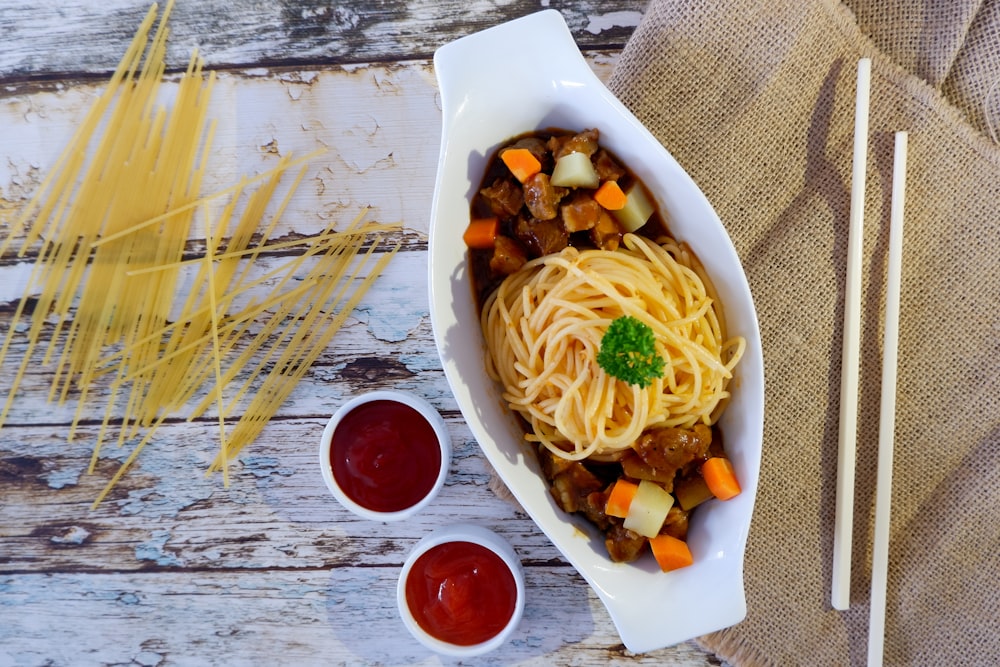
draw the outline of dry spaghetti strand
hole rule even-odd
[[[195,52],[168,97],[163,86],[170,0],[156,26],[158,5],[152,5],[108,84],[0,246],[5,253],[15,237],[24,237],[18,254],[37,248],[28,287],[0,348],[1,365],[18,336],[27,337],[11,385],[0,416],[1,428],[30,364],[51,369],[50,402],[78,401],[69,433],[71,441],[95,397],[103,397],[104,407],[89,469],[95,471],[104,443],[117,436],[118,444],[136,443],[93,503],[97,508],[170,418],[199,418],[214,407],[219,436],[218,453],[210,471],[222,469],[224,485],[229,483],[227,462],[258,437],[400,248],[385,248],[381,234],[396,232],[400,226],[366,221],[364,210],[342,231],[332,221],[321,233],[300,240],[270,240],[310,164],[324,149],[298,156],[284,155],[275,166],[206,195],[202,192],[217,124],[207,116],[216,74],[203,72],[203,61]],[[204,228],[205,253],[191,259],[188,244]],[[289,185],[283,177],[297,167],[298,173]],[[272,206],[281,187],[286,194]]]

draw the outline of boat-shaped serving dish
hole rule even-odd
[[[720,219],[696,184],[646,128],[619,102],[592,72],[558,11],[546,10],[468,36],[441,47],[434,56],[443,116],[440,156],[432,211],[429,258],[430,310],[435,339],[451,389],[470,428],[485,456],[518,502],[603,601],[627,649],[644,653],[739,623],[746,615],[743,575],[744,554],[757,488],[763,431],[764,375],[758,325],[752,297],[738,256]],[[471,197],[481,181],[488,158],[505,139],[543,128],[600,129],[601,142],[647,184],[673,235],[693,248],[716,287],[732,335],[744,336],[748,345],[731,384],[732,399],[720,423],[725,445],[741,482],[743,493],[727,502],[712,500],[694,511],[688,539],[696,563],[679,570],[663,574],[650,556],[631,564],[612,563],[595,528],[562,512],[554,503],[518,422],[500,397],[500,390],[484,372],[484,347],[461,235],[468,223]]]

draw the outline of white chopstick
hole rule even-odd
[[[883,657],[887,583],[888,556],[890,532],[890,514],[895,413],[903,226],[908,138],[907,132],[896,132],[895,137],[895,150],[893,172],[887,278],[878,455],[869,631],[868,652],[868,667],[881,665]]]
[[[836,504],[831,595],[832,607],[841,610],[848,609],[850,601],[851,553],[855,473],[860,341],[862,246],[868,135],[868,124],[871,72],[871,59],[862,57],[858,63],[850,212],[843,339]]]

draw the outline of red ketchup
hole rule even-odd
[[[406,601],[412,615],[423,630],[442,641],[461,646],[475,645],[489,640],[501,632],[513,616],[517,594],[514,576],[504,561],[490,549],[471,542],[455,541],[437,545],[416,559],[405,583]]]
[[[345,494],[361,506],[374,511],[391,512],[405,510],[422,500],[434,487],[441,465],[441,451],[434,428],[415,408],[391,400],[375,400],[358,406],[346,414],[336,427],[332,437],[330,456],[333,476]]]

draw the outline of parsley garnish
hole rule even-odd
[[[612,321],[602,339],[597,361],[601,368],[610,375],[624,382],[645,388],[656,378],[662,377],[665,369],[665,361],[655,350],[655,335],[650,327],[633,316],[621,316]]]

